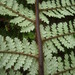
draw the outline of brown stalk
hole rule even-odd
[[[35,6],[36,14],[36,20],[35,25],[36,37],[38,47],[39,53],[39,59],[38,57],[39,65],[39,75],[44,75],[44,67],[43,58],[44,60],[43,52],[42,41],[40,33],[40,29],[39,16],[39,0],[36,0]]]

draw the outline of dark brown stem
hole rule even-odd
[[[18,52],[12,51],[1,51],[0,49],[0,53],[4,53],[13,54],[17,55],[15,54],[26,56],[32,57],[38,59],[38,56],[35,56],[30,54],[26,54],[22,52]]]
[[[52,8],[40,9],[40,11],[43,11],[54,10],[65,8],[75,6],[75,5],[66,5],[68,6],[64,6],[53,8]]]
[[[39,52],[39,61],[38,59],[39,63],[39,75],[44,75],[44,70],[43,57],[44,59],[43,52],[42,41],[40,33],[40,29],[39,16],[39,0],[36,0],[35,6],[36,10],[35,8],[36,12],[36,22],[35,26],[36,34],[37,43]]]
[[[24,15],[20,14],[20,13],[15,11],[11,8],[10,8],[4,4],[0,2],[0,6],[2,6],[10,11],[11,11],[19,16],[20,16],[34,23],[35,23],[35,21],[29,18]]]
[[[44,39],[43,42],[53,39],[58,38],[64,36],[75,34],[75,32],[70,32],[72,33],[68,33],[59,35],[53,37],[47,38],[49,39]]]
[[[75,67],[67,69],[66,70],[55,73],[54,75],[58,75],[64,73],[68,71],[73,70],[75,69]]]

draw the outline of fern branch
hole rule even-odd
[[[39,75],[44,75],[44,65],[43,60],[44,62],[43,58],[44,58],[43,54],[43,50],[42,41],[40,33],[40,29],[39,16],[39,0],[36,0],[35,6],[36,10],[36,22],[35,26],[36,34],[37,42],[39,54]]]
[[[11,8],[0,2],[0,6],[2,6],[7,9],[11,11],[19,16],[20,16],[26,19],[31,22],[35,23],[35,21],[31,19],[30,19],[27,17],[23,15],[18,12],[15,11]]]
[[[75,32],[71,32],[69,33],[63,34],[52,37],[48,38],[49,39],[44,39],[43,42],[53,39],[65,36],[75,34]]]
[[[68,5],[66,6],[59,7],[53,8],[52,8],[40,9],[40,11],[43,11],[54,10],[65,8],[66,8],[70,7],[75,6],[75,5]]]
[[[0,53],[4,53],[13,54],[17,55],[15,54],[26,56],[32,57],[38,59],[38,56],[36,56],[29,54],[24,54],[23,52],[19,52],[11,51],[1,51],[0,49]]]
[[[75,69],[75,67],[67,69],[66,70],[55,73],[54,75],[58,75],[62,73],[64,73],[68,71],[73,70]]]

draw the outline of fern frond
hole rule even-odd
[[[31,68],[31,67],[33,63],[32,62],[36,60],[38,57],[36,58],[38,52],[36,51],[38,51],[37,48],[35,41],[34,40],[30,46],[30,43],[24,38],[22,43],[18,38],[11,39],[11,38],[7,36],[4,41],[3,35],[2,37],[0,34],[0,68],[6,67],[5,68],[6,70],[12,68],[10,67],[14,66],[14,70],[17,70],[21,68],[22,66],[24,70],[26,70],[30,69],[30,70],[29,71],[33,70],[29,68]],[[33,62],[36,63],[38,62]],[[4,45],[4,49],[3,47]]]
[[[61,0],[49,0],[51,1],[47,0],[49,1],[43,1],[40,5],[40,9],[41,13],[42,13],[50,17],[63,18],[66,16],[73,16],[75,13],[75,8],[74,10],[75,6],[75,1],[73,0],[69,1],[71,0],[63,0],[65,1]]]
[[[43,25],[40,25],[41,36],[43,40],[46,39],[50,39],[48,38],[52,39],[64,36],[69,35],[71,35],[75,33],[74,29],[75,23],[74,24],[75,21],[73,21],[73,25],[71,21],[70,20],[68,25],[66,22],[62,23],[58,23],[58,25],[54,23],[51,25],[51,28],[48,24],[44,29]],[[69,27],[68,28],[68,26],[69,26]],[[72,28],[73,28],[73,29],[72,30]],[[69,31],[69,29],[70,29],[70,30]],[[64,33],[65,33],[65,34],[64,35]]]
[[[60,66],[58,66],[58,70],[59,72],[54,74],[54,75],[61,75],[62,73],[64,75],[66,74],[66,75],[71,75],[71,74],[74,75],[75,74],[75,64],[74,63],[75,63],[75,56],[74,56],[74,52],[73,51],[70,52],[70,54],[65,54],[65,57],[64,58],[66,58],[64,59],[64,62],[62,62],[62,59],[60,57],[58,57],[58,65],[60,65]],[[69,61],[69,60],[71,60]],[[70,62],[71,61],[71,62]]]
[[[58,48],[60,51],[64,51],[64,48],[61,46],[63,45],[68,48],[74,48],[75,46],[75,42],[74,44],[75,38],[74,40],[73,34],[75,34],[74,27],[73,28],[74,24],[73,25],[71,21],[69,21],[69,28],[68,25],[65,21],[65,23],[59,23],[57,26],[55,23],[52,25],[51,26],[51,30],[49,26],[47,26],[44,28],[42,24],[40,27],[41,35],[44,42],[50,40],[53,42],[54,46]],[[70,30],[69,31],[69,29],[70,29]],[[65,33],[65,34],[64,35],[64,33]]]
[[[34,20],[33,16],[34,17],[32,10],[30,14],[30,12],[31,11],[26,8],[24,8],[22,4],[19,5],[16,0],[14,0],[16,1],[12,0],[14,1],[10,0],[10,3],[12,3],[12,5],[10,7],[6,4],[9,4],[9,2],[7,0],[4,1],[2,0],[0,2],[0,4],[1,8],[0,6],[1,10],[2,8],[6,9],[2,11],[5,13],[6,16],[6,14],[10,16],[13,15],[11,16],[19,16],[28,20],[28,19],[33,18]],[[17,9],[15,11],[13,7],[16,7],[17,5]],[[8,14],[11,12],[14,14],[16,15],[14,15],[10,14],[12,15]],[[5,11],[7,10],[10,11],[6,13]],[[15,2],[15,6],[13,6],[14,2]],[[0,14],[2,14],[1,12]],[[32,18],[31,16],[32,14]],[[5,3],[4,4],[4,2],[5,2]],[[31,18],[28,18],[29,17]],[[33,22],[34,22],[34,21],[33,20]],[[8,3],[7,3],[7,2],[8,2]]]
[[[17,25],[21,27],[21,32],[29,32],[34,30],[34,21],[35,23],[34,19],[35,21],[35,16],[32,10],[27,9],[29,8],[24,8],[22,4],[19,5],[16,0],[14,1],[15,0],[10,0],[10,4],[9,1],[5,0],[6,1],[1,0],[0,3],[0,8],[1,12],[0,13],[1,15],[5,15],[14,16],[14,19],[12,19],[11,18],[10,23],[19,24]]]

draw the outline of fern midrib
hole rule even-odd
[[[23,18],[24,18],[31,22],[35,23],[35,21],[29,18],[24,15],[23,15],[20,13],[15,11],[11,8],[0,2],[0,6],[2,6],[10,11],[11,11],[17,15],[22,17]]]
[[[26,54],[22,52],[18,52],[12,51],[4,51],[0,50],[0,53],[7,54],[13,54],[18,55],[27,56],[38,59],[38,55]]]
[[[73,68],[66,69],[62,71],[60,71],[52,75],[58,75],[64,73],[68,71],[73,70],[75,69],[75,67],[71,67]]]
[[[38,60],[39,70],[39,75],[44,75],[44,61],[43,63],[44,59],[43,61],[44,57],[43,52],[42,40],[40,32],[40,28],[39,17],[39,0],[36,0],[35,6],[36,16],[36,21],[35,26],[36,36],[38,48],[39,55],[38,58],[39,56]]]
[[[69,32],[71,33],[67,33],[59,35],[52,37],[51,37],[47,39],[43,39],[43,42],[53,39],[65,36],[75,34],[75,32]]]
[[[70,7],[75,6],[75,5],[66,5],[68,6],[64,6],[53,8],[52,8],[40,9],[40,12],[45,11],[52,10],[50,11],[55,10],[65,8],[66,8]]]

